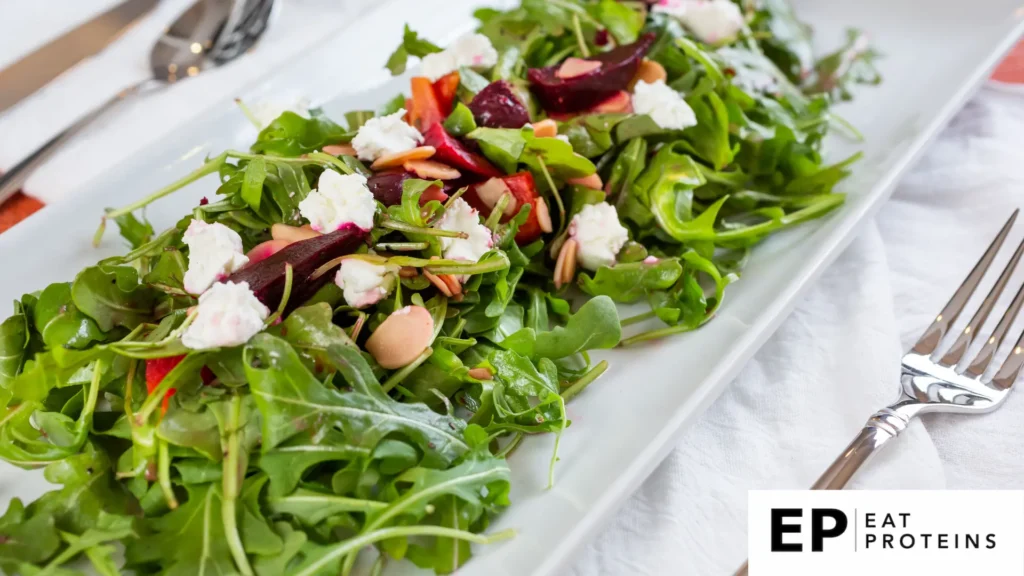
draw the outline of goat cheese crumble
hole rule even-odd
[[[259,301],[250,289],[247,282],[236,283],[228,282],[215,284],[200,297],[195,313],[195,319],[182,336],[182,343],[188,348],[198,350],[242,345],[264,328],[264,323],[269,315],[269,309]]]
[[[659,79],[652,83],[641,80],[634,86],[633,105],[635,113],[649,115],[659,127],[670,130],[680,130],[697,124],[695,113],[679,92],[666,85],[664,80]]]
[[[628,240],[628,232],[620,222],[615,207],[605,202],[585,205],[581,211],[574,216],[569,225],[569,235],[578,242],[577,260],[582,267],[595,272],[601,266],[610,266],[615,264],[617,255]]]
[[[201,220],[193,219],[183,235],[183,241],[189,248],[188,260],[189,264],[183,279],[184,288],[189,293],[195,295],[202,294],[214,283],[225,278],[249,262],[243,251],[242,239],[237,232],[220,223],[207,223]]]
[[[372,118],[360,127],[356,135],[351,142],[360,160],[373,162],[382,156],[403,152],[417,147],[423,140],[422,134],[403,120],[406,113],[406,109],[400,109],[393,114]]]
[[[653,6],[652,11],[666,13],[676,18],[702,42],[713,44],[734,39],[742,29],[745,23],[743,14],[739,6],[730,0],[661,0]]]
[[[359,174],[343,175],[329,169],[323,172],[318,181],[317,189],[312,191],[298,205],[301,215],[308,220],[313,230],[324,233],[329,233],[337,230],[348,224],[352,224],[363,230],[372,229],[377,208],[376,200],[367,185],[367,178]]]
[[[445,211],[437,226],[440,230],[464,232],[470,236],[466,239],[445,237],[440,238],[445,259],[476,262],[493,247],[493,239],[491,231],[481,223],[477,211],[462,199],[458,198]]]
[[[346,303],[358,309],[374,304],[387,296],[394,287],[395,276],[388,266],[374,263],[355,258],[350,258],[342,261],[339,269],[335,277],[335,283],[342,289]]]
[[[443,51],[429,54],[423,57],[421,61],[421,70],[423,75],[434,81],[463,66],[473,68],[491,68],[497,63],[498,54],[488,38],[481,34],[475,33],[462,36]]]

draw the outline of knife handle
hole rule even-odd
[[[100,116],[129,96],[138,92],[147,82],[142,82],[124,90],[78,120],[73,124],[52,138],[7,172],[0,175],[0,204],[15,194],[22,186],[31,174],[57,151],[65,143]]]

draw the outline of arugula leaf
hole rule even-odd
[[[263,192],[263,185],[267,175],[267,168],[266,161],[261,157],[257,157],[249,161],[245,169],[240,194],[241,198],[254,210],[259,211],[262,202]]]
[[[581,290],[593,296],[607,296],[619,302],[628,303],[634,302],[652,291],[669,289],[682,275],[682,266],[677,258],[665,258],[651,264],[642,262],[620,263],[610,267],[606,266],[600,267],[593,277],[585,273],[580,274],[579,282]]]
[[[361,460],[369,457],[370,449],[350,443],[343,434],[336,430],[328,430],[323,438],[301,435],[295,437],[260,456],[259,466],[268,476],[270,481],[269,494],[271,498],[279,497],[293,492],[307,470],[311,467],[324,462]]]
[[[286,157],[295,157],[321,149],[324,145],[348,142],[354,135],[326,117],[319,108],[309,110],[310,117],[306,118],[291,111],[286,111],[260,132],[255,143],[251,147],[251,152]]]
[[[643,26],[644,14],[616,0],[600,0],[598,3],[591,5],[590,9],[594,16],[612,35],[620,45],[632,43],[636,41]]]
[[[119,230],[120,235],[128,242],[132,249],[136,249],[150,241],[154,233],[152,225],[144,218],[140,221],[133,213],[127,213],[114,218]]]
[[[79,311],[72,300],[72,285],[68,283],[56,283],[50,285],[40,293],[38,301],[34,308],[35,330],[40,333],[48,348],[66,348],[83,349],[95,342],[102,342],[107,338],[93,319]]]
[[[356,346],[342,328],[333,323],[333,311],[329,304],[322,302],[297,309],[287,316],[281,326],[280,335],[298,352],[322,363],[326,362],[326,351],[330,346],[335,345],[354,347]]]
[[[444,465],[453,461],[468,450],[461,433],[465,425],[462,420],[436,414],[424,405],[398,403],[385,394],[359,351],[346,346],[333,345],[327,349],[327,360],[352,388],[352,392],[339,392],[325,387],[303,366],[296,353],[286,342],[268,334],[258,334],[245,348],[246,373],[257,405],[263,417],[263,449],[265,453],[303,431],[314,433],[336,426],[360,446],[371,448],[388,434],[400,432],[424,450],[424,461]]]
[[[45,513],[29,514],[20,499],[14,498],[10,502],[4,516],[0,518],[0,565],[7,573],[13,573],[18,565],[23,563],[40,564],[55,554],[62,544],[52,515]]]
[[[7,389],[10,384],[21,371],[27,355],[30,338],[29,318],[21,302],[15,301],[14,306],[15,313],[0,324],[0,389]]]
[[[405,72],[408,57],[411,56],[421,58],[431,53],[440,52],[441,48],[425,39],[420,38],[417,32],[410,29],[408,25],[405,25],[402,42],[399,46],[389,57],[387,61],[386,66],[395,77]]]
[[[477,143],[485,157],[493,162],[503,171],[510,174],[516,172],[516,168],[526,146],[527,138],[532,136],[532,130],[526,129],[509,129],[480,127],[466,134],[467,138]]]
[[[116,326],[133,329],[143,322],[152,320],[155,305],[158,295],[156,291],[140,284],[137,270],[128,266],[93,266],[85,269],[76,276],[71,288],[71,297],[76,307],[94,320],[101,330],[107,332]]]
[[[447,132],[453,136],[458,137],[464,136],[477,129],[477,126],[473,114],[465,104],[457,102],[453,110],[444,122],[444,127]]]

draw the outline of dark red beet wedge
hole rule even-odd
[[[527,74],[532,90],[547,111],[559,113],[576,112],[590,108],[614,95],[618,91],[625,90],[637,71],[641,61],[655,40],[653,32],[642,35],[635,43],[618,47],[588,59],[602,63],[601,67],[587,73],[568,78],[560,78],[557,73],[561,65],[544,68],[529,69]]]
[[[291,244],[267,259],[240,269],[227,279],[235,283],[246,282],[259,300],[271,310],[276,310],[282,298],[286,279],[285,274],[286,264],[290,263],[293,269],[293,284],[286,311],[289,312],[305,303],[327,282],[333,278],[333,273],[329,272],[313,280],[309,278],[319,267],[333,259],[354,252],[365,238],[367,232],[350,225],[334,232]]]
[[[436,151],[431,159],[451,166],[461,170],[488,177],[499,177],[503,174],[485,159],[481,156],[470,151],[457,140],[446,132],[441,124],[436,124],[425,131],[423,145],[434,147]]]
[[[488,85],[475,96],[469,105],[478,126],[493,128],[520,128],[531,120],[526,108],[516,96],[510,83],[504,80],[499,80]]]
[[[405,181],[416,176],[401,169],[392,170],[374,173],[367,180],[367,185],[376,200],[387,206],[397,205],[401,203],[403,185]]]

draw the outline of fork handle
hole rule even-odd
[[[860,468],[885,444],[899,435],[909,424],[911,418],[892,408],[885,408],[872,415],[858,435],[812,486],[811,490],[838,490],[843,489]],[[749,565],[746,561],[735,574],[735,576],[748,576]]]
[[[890,408],[885,408],[872,415],[859,434],[813,485],[811,490],[836,490],[843,489],[854,475],[879,449],[906,429],[909,423],[909,418]]]

